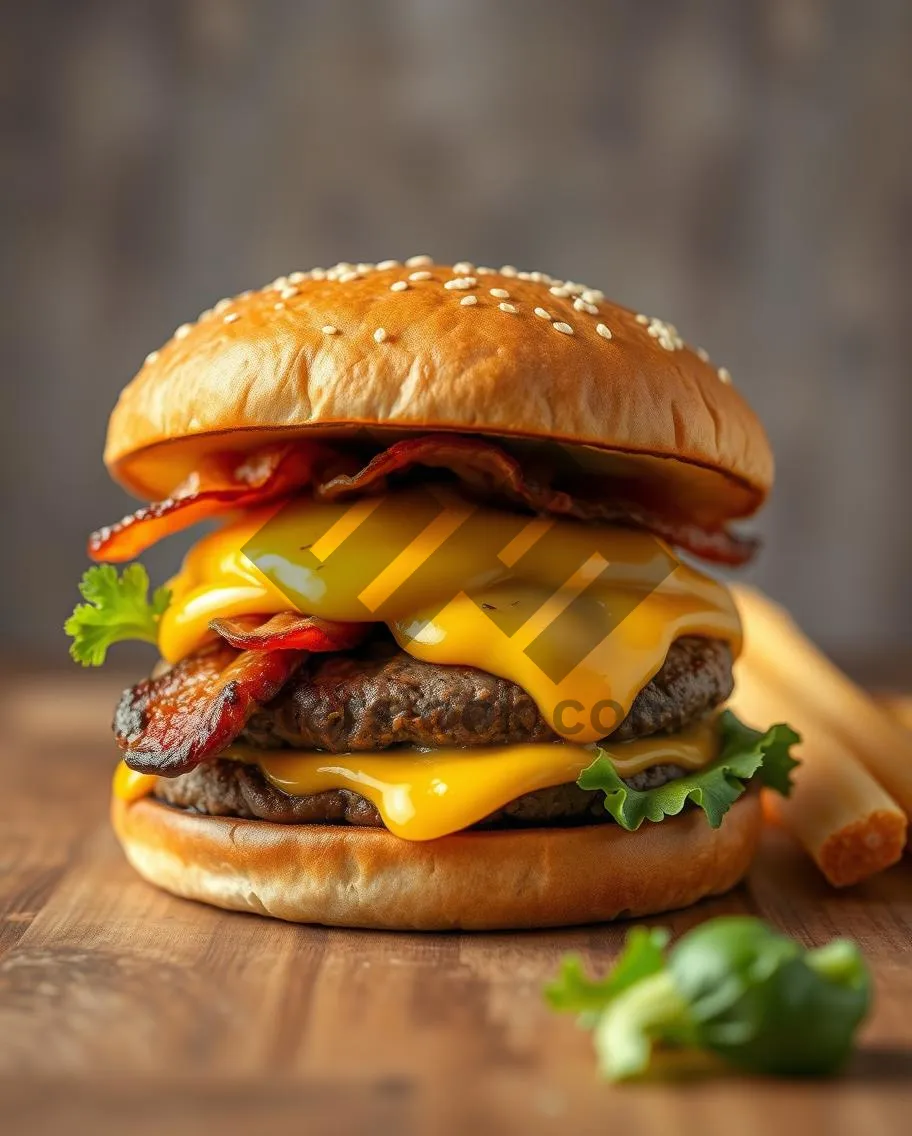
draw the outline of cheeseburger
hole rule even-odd
[[[755,549],[730,524],[758,509],[772,485],[773,462],[764,430],[725,372],[662,320],[617,306],[596,289],[536,272],[437,263],[423,257],[298,272],[216,304],[147,358],[111,415],[104,460],[113,477],[148,505],[90,537],[83,599],[66,626],[78,662],[100,665],[111,643],[134,637],[153,643],[161,659],[118,702],[113,729],[122,757],[113,781],[112,822],[129,861],[143,877],[180,896],[289,920],[358,927],[429,929],[543,927],[608,920],[677,908],[731,888],[747,871],[759,837],[761,784],[787,793],[794,734],[783,724],[759,733],[724,709],[742,636],[732,598],[710,569],[744,563]],[[210,523],[170,583],[153,591],[137,557],[152,544],[204,519]]]

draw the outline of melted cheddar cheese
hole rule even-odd
[[[288,504],[254,510],[199,542],[189,553],[180,574],[171,581],[172,602],[161,620],[159,642],[163,656],[173,663],[196,649],[208,636],[212,618],[293,610],[334,620],[386,623],[404,651],[433,664],[469,664],[513,681],[529,693],[552,728],[567,741],[585,745],[609,734],[628,712],[635,697],[661,667],[672,641],[686,634],[726,639],[738,654],[741,629],[731,597],[723,585],[679,560],[662,541],[633,529],[541,518],[475,505],[448,491],[421,489],[338,503],[299,498]]]
[[[386,751],[337,754],[279,751],[274,754],[236,743],[219,756],[257,765],[271,785],[290,795],[306,795],[345,787],[373,802],[388,830],[397,836],[409,840],[430,840],[468,828],[524,794],[575,781],[594,758],[593,748],[559,743],[424,751],[399,749]],[[714,720],[697,723],[676,734],[600,746],[624,779],[658,764],[676,764],[688,770],[698,770],[718,756],[718,737]],[[156,777],[134,772],[121,762],[115,774],[114,795],[131,802],[153,792]]]

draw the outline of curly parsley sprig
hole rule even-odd
[[[112,565],[93,566],[86,571],[79,586],[80,593],[86,602],[78,605],[64,625],[65,633],[73,638],[69,650],[73,659],[85,666],[99,666],[103,664],[108,650],[114,643],[127,640],[139,640],[157,644],[159,621],[170,603],[171,593],[165,586],[156,588],[150,601],[148,597],[150,583],[146,569],[139,563],[130,564],[120,576]]]

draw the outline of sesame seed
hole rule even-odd
[[[536,307],[534,310],[534,314],[540,318],[549,320],[549,322],[552,318],[551,314],[545,309],[541,307]]]
[[[596,333],[606,339],[612,339],[612,332],[603,322],[596,325]]]
[[[213,306],[213,311],[216,313],[220,313],[229,307],[230,307],[233,301],[229,298],[225,298],[220,300]]]
[[[428,271],[421,270],[423,271],[417,271],[410,274],[408,279],[413,282],[424,281],[432,279],[432,274]]]
[[[339,333],[339,330],[336,326],[329,324],[322,326],[321,330],[323,334],[330,335],[334,335]]]
[[[491,296],[500,299],[506,300],[510,298],[510,294],[508,290],[497,287],[489,290]]]
[[[310,276],[312,280],[319,281],[326,279],[327,274],[325,269],[321,267],[311,269]]]
[[[272,290],[280,290],[287,286],[288,281],[286,276],[279,276],[267,287]]]
[[[696,353],[699,359],[705,363],[709,363],[710,359],[709,353],[705,349],[701,347],[696,347]]]
[[[656,339],[660,347],[670,352],[683,349],[684,344],[675,326],[655,317],[643,317],[637,316],[637,321],[648,325],[646,329],[648,335],[652,338]]]
[[[473,295],[468,295],[460,298],[460,306],[473,306],[477,304],[478,300],[477,296]]]
[[[649,317],[641,313],[636,315],[636,322],[642,325],[646,325],[650,323]]]
[[[604,293],[596,289],[585,289],[582,294],[582,299],[591,304],[596,304],[604,300]]]
[[[476,275],[487,275],[496,274],[496,270],[489,266],[478,266],[475,270]]]
[[[341,274],[338,278],[339,283],[346,283],[351,282],[360,278],[361,273],[356,270],[351,270]]]
[[[291,286],[283,289],[280,293],[281,299],[289,299],[297,295],[298,295],[298,288]]]
[[[192,329],[192,325],[186,323],[179,326],[174,333],[174,338],[179,339],[183,339],[189,334]]]
[[[725,384],[730,384],[732,381],[730,373],[727,368],[721,366],[718,370],[718,378]]]
[[[475,270],[475,266],[470,262],[459,262],[453,265],[453,272],[462,275],[467,275],[473,273]]]
[[[152,350],[145,358],[145,364],[152,364],[157,360],[159,353],[157,350]]]
[[[356,270],[362,275],[373,271],[376,266],[372,263],[363,262],[356,265]]]
[[[501,265],[500,274],[508,277],[517,277],[517,269],[512,265]]]
[[[476,286],[478,280],[473,276],[466,276],[464,277],[458,277],[445,282],[443,287],[449,290],[467,290]]]
[[[276,311],[284,310],[286,305],[283,301],[277,301],[273,306]]]
[[[573,335],[574,333],[572,326],[564,322],[556,322],[552,325],[554,329],[564,334]]]
[[[390,285],[390,290],[394,292],[401,292],[409,289],[409,283],[405,280],[399,280]]]
[[[232,312],[226,314],[223,318],[223,323],[232,323],[237,321],[240,317],[237,312]]]
[[[253,294],[252,290],[246,290],[238,295],[235,299],[238,301],[242,301],[250,298]]]
[[[303,282],[307,279],[307,274],[301,271],[297,271],[290,274],[288,278],[290,284],[299,284]]]
[[[587,302],[577,296],[573,303],[574,309],[578,311],[583,311],[589,314],[594,315],[598,314],[598,308],[593,304]]]
[[[502,302],[498,306],[500,310],[506,313],[515,314],[517,310],[516,306],[510,303]]]
[[[373,334],[374,340],[379,344],[381,344],[387,340],[388,334],[384,328],[380,327],[375,330]]]
[[[549,288],[549,292],[553,295],[558,297],[565,298],[571,294],[565,286],[553,286]]]
[[[379,262],[377,265],[377,270],[384,271],[400,266],[400,261],[393,259],[389,259]]]
[[[406,267],[419,267],[432,264],[433,260],[429,255],[421,254],[409,258],[405,261]]]
[[[570,294],[575,295],[582,293],[585,289],[583,285],[572,281],[566,281],[564,286]]]

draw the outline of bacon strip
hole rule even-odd
[[[542,513],[564,515],[585,521],[627,525],[643,528],[671,544],[707,560],[733,565],[745,564],[756,551],[759,542],[735,535],[723,529],[707,530],[684,521],[672,520],[638,503],[613,496],[608,500],[584,499],[539,483],[523,472],[520,462],[495,445],[470,438],[437,434],[399,441],[380,453],[353,475],[341,474],[315,485],[315,494],[322,499],[333,500],[350,494],[382,488],[388,476],[417,464],[450,469],[466,484],[486,494],[500,494]]]
[[[195,654],[191,655],[158,677],[146,679],[124,692],[114,714],[114,734],[128,766],[140,772],[168,776],[183,774],[226,748],[238,735],[259,706],[275,697],[306,657],[306,651],[240,651],[219,640]]]
[[[431,434],[396,442],[351,473],[325,473],[358,460],[318,443],[290,443],[264,448],[241,459],[232,454],[210,459],[203,470],[187,479],[168,500],[147,505],[116,524],[92,534],[88,549],[91,559],[112,562],[129,561],[162,538],[222,512],[267,504],[312,484],[315,495],[328,501],[357,493],[382,490],[388,476],[418,466],[449,469],[478,494],[505,498],[541,513],[569,516],[584,521],[627,525],[644,529],[673,545],[706,560],[731,565],[745,564],[755,552],[759,542],[736,535],[722,528],[708,529],[666,514],[649,502],[637,500],[603,481],[597,483],[599,497],[589,497],[558,490],[524,470],[520,462],[493,443],[458,435]]]
[[[284,612],[275,615],[264,623],[261,617],[249,616],[215,619],[210,622],[209,627],[235,648],[242,650],[254,649],[271,651],[284,650],[305,650],[311,652],[343,651],[356,646],[367,634],[370,625],[364,624],[326,620],[319,617],[300,615],[294,612]]]
[[[294,443],[263,448],[252,455],[223,455],[210,458],[202,470],[189,476],[167,499],[144,506],[122,520],[92,533],[88,543],[88,554],[93,560],[119,563],[134,559],[153,544],[200,521],[226,511],[260,505],[290,494],[312,480],[315,463],[330,460],[334,451],[314,443]]]

